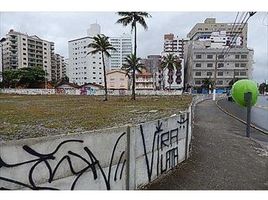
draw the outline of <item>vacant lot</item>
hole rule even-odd
[[[173,114],[186,109],[189,105],[191,101],[191,96],[168,96],[160,97],[156,96],[138,97],[136,101],[131,101],[129,97],[109,97],[109,101],[106,102],[102,101],[103,97],[83,96],[58,96],[54,95],[48,96],[34,96],[8,95],[0,94],[0,140],[9,140],[42,136],[60,134],[66,134],[70,132],[77,132],[91,130],[108,127],[112,127],[129,123],[137,123],[169,116]]]

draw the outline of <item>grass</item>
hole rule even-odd
[[[129,123],[138,123],[169,116],[179,111],[184,110],[188,107],[191,101],[191,96],[181,95],[183,96],[139,96],[136,101],[131,101],[129,97],[110,97],[107,102],[102,101],[103,97],[91,96],[59,96],[55,95],[43,96],[10,95],[0,94],[0,140],[9,140],[59,134],[65,134],[69,132],[73,132],[91,130],[122,125]]]

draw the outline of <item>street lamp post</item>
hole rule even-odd
[[[218,54],[216,53],[215,67],[214,72],[214,76],[213,91],[213,101],[217,100],[216,99],[216,75],[217,71],[218,59]]]

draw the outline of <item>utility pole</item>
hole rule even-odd
[[[217,100],[216,99],[216,75],[217,71],[218,59],[218,53],[216,53],[215,67],[214,70],[214,76],[213,91],[213,101]]]

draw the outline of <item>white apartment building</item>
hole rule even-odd
[[[165,34],[164,37],[164,49],[163,51],[167,53],[177,53],[178,57],[182,59],[184,56],[184,46],[187,39],[179,39],[177,35],[175,38],[174,34],[170,33],[171,34]]]
[[[109,66],[111,70],[120,69],[122,68],[123,64],[125,64],[125,58],[132,53],[132,42],[131,35],[125,34],[124,34],[119,37],[110,37],[109,40],[112,45],[116,50],[117,51],[112,51],[110,52],[111,56],[109,59]]]
[[[38,66],[43,68],[46,72],[47,76],[47,80],[51,81],[51,74],[52,56],[54,53],[54,43],[42,39],[35,35],[31,36],[15,31],[11,29],[6,36],[4,41],[0,43],[3,45],[3,66],[4,70],[7,69],[17,69],[27,67],[33,67]]]
[[[93,55],[88,53],[94,49],[88,48],[88,46],[93,40],[93,36],[98,35],[96,34],[101,34],[101,30],[100,25],[96,24],[91,24],[89,29],[87,31],[87,36],[69,41],[68,44],[69,51],[68,66],[68,72],[67,77],[68,75],[70,83],[75,83],[79,85],[82,85],[86,83],[93,83],[103,85],[104,81],[103,66],[101,54],[100,52]],[[107,58],[105,58],[105,62],[108,70],[108,65]]]

